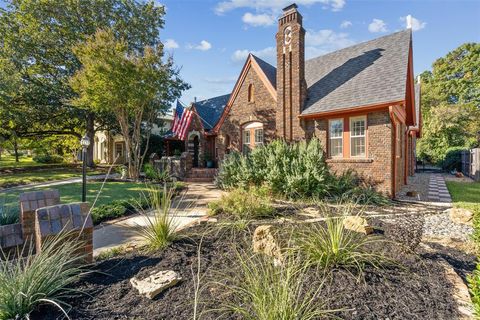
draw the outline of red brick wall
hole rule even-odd
[[[275,123],[276,102],[259,77],[254,69],[250,68],[247,73],[244,81],[232,106],[228,115],[227,115],[216,139],[216,145],[219,159],[223,159],[227,147],[226,145],[227,134],[230,139],[230,150],[235,151],[241,151],[242,136],[241,135],[241,127],[249,123],[257,121],[263,123],[264,135],[264,142],[267,143],[275,139],[276,121]],[[248,102],[248,88],[251,83],[255,86],[254,102]]]
[[[340,174],[350,169],[358,173],[368,183],[375,185],[377,190],[386,194],[391,195],[392,177],[392,162],[391,158],[392,142],[392,128],[388,111],[380,111],[367,114],[367,122],[368,126],[367,133],[367,151],[368,157],[365,159],[351,159],[347,158],[337,159],[328,159],[327,162],[333,172]],[[307,138],[316,137],[321,141],[326,151],[327,149],[327,141],[328,119],[308,120],[306,124],[307,134]]]

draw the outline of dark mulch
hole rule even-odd
[[[76,287],[88,293],[70,300],[72,307],[68,315],[73,319],[192,319],[194,295],[193,273],[197,267],[197,250],[201,239],[201,263],[202,285],[200,309],[204,311],[200,319],[240,319],[230,314],[223,314],[219,311],[205,311],[220,308],[226,296],[219,287],[210,282],[214,279],[218,281],[226,281],[222,275],[235,273],[237,266],[236,259],[239,248],[247,246],[246,239],[250,239],[252,230],[248,232],[241,232],[234,236],[229,232],[223,233],[211,232],[206,235],[200,236],[205,230],[204,225],[190,229],[189,237],[177,242],[161,252],[150,254],[132,252],[96,264],[93,273],[87,276]],[[326,309],[343,309],[334,315],[347,319],[458,319],[457,306],[452,297],[452,287],[443,277],[444,272],[435,255],[405,253],[404,247],[390,244],[387,252],[399,263],[379,269],[368,266],[360,277],[344,270],[333,270],[325,281],[320,297],[316,301]],[[146,277],[154,270],[167,270],[174,270],[180,273],[184,280],[176,286],[171,288],[152,301],[142,297],[130,286],[129,279],[134,276]],[[42,308],[32,315],[32,319],[57,319],[63,317],[51,307],[47,306]],[[320,283],[322,276],[320,272],[310,269],[307,278],[309,284]]]

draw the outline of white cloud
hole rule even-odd
[[[369,24],[368,29],[370,32],[375,33],[382,32],[386,32],[388,31],[386,23],[383,20],[379,19],[373,19],[371,23]]]
[[[179,44],[173,39],[167,39],[164,44],[164,47],[167,49],[174,49],[179,48]]]
[[[194,49],[202,51],[206,51],[212,48],[212,46],[208,41],[204,40],[203,40],[197,45],[193,45],[189,44],[187,45],[187,49]]]
[[[267,11],[272,13],[277,12],[288,5],[292,4],[292,0],[227,0],[219,2],[215,8],[215,12],[218,14],[223,14],[229,11],[239,8],[249,8],[264,12]],[[331,9],[333,11],[340,11],[345,5],[345,0],[297,0],[295,4],[302,5],[312,5],[318,3],[323,4],[325,8]]]
[[[425,28],[427,23],[420,20],[410,15],[406,15],[408,16],[400,17],[400,21],[402,21],[404,25],[405,28],[411,27],[412,29],[412,31],[418,31],[424,28]],[[408,21],[410,18],[410,26],[407,24],[409,24]]]
[[[259,50],[249,50],[245,49],[241,50],[236,50],[231,57],[232,61],[237,62],[244,62],[250,53],[254,54],[254,55],[273,63],[275,61],[276,53],[276,48],[274,47],[269,47]]]
[[[347,20],[343,21],[340,25],[340,28],[344,29],[352,26],[352,22]]]
[[[306,45],[306,58],[312,58],[329,52],[347,47],[355,44],[355,41],[350,38],[348,33],[339,32],[339,33],[329,29],[323,29],[318,31],[312,30],[307,30],[305,39]]]
[[[273,25],[275,21],[275,17],[271,15],[265,14],[253,14],[249,12],[248,12],[243,15],[242,20],[245,23],[255,27],[260,26],[268,26]]]

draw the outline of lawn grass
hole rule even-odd
[[[62,180],[73,178],[81,178],[81,168],[54,168],[52,169],[45,169],[32,171],[3,174],[0,174],[0,188],[3,188],[16,185],[22,185],[49,181]],[[102,171],[94,170],[88,170],[87,175],[102,174]]]
[[[451,195],[454,206],[462,208],[471,210],[480,214],[480,183],[478,182],[473,183],[463,182],[446,181],[447,187]]]
[[[126,182],[106,182],[104,187],[95,206],[96,207],[105,204],[109,204],[115,200],[128,200],[132,198],[139,198],[144,191],[146,191],[146,186],[144,183]],[[19,211],[19,203],[18,205],[19,194],[23,192],[37,191],[49,189],[55,189],[59,190],[62,203],[79,202],[81,201],[82,183],[71,183],[73,184],[68,184],[51,187],[33,188],[23,191],[19,190],[11,191],[13,192],[0,193],[0,202],[12,207],[15,210]],[[87,202],[92,204],[97,194],[101,187],[102,183],[101,181],[97,181],[93,182],[87,182]]]
[[[19,158],[19,162],[15,162],[15,156],[13,155],[6,154],[2,154],[0,161],[0,169],[7,168],[21,168],[26,167],[45,166],[49,164],[40,163],[33,161],[33,157],[24,156],[20,156]]]

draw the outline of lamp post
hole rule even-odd
[[[86,202],[86,164],[87,148],[88,148],[90,144],[90,140],[87,135],[83,136],[80,142],[80,143],[82,147],[82,162],[83,160],[82,169],[82,202]]]

